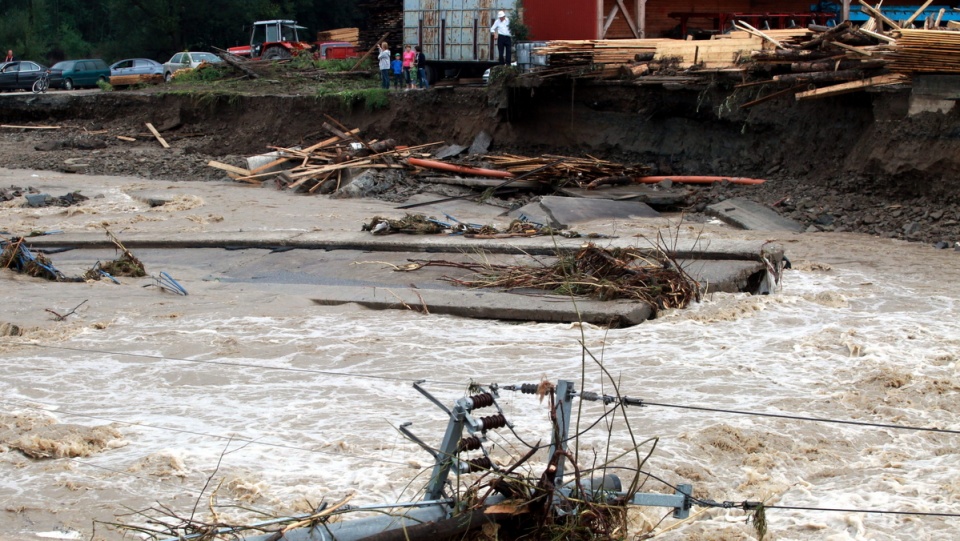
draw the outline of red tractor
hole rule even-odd
[[[348,58],[357,56],[354,46],[350,43],[340,42],[311,43],[299,40],[298,30],[305,30],[305,27],[299,26],[294,20],[270,20],[254,22],[249,45],[228,48],[229,52],[235,55],[252,59],[275,60],[288,59],[306,52],[314,54],[317,59],[340,58]]]

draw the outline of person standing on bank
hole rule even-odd
[[[12,50],[8,50],[5,58],[4,62],[10,62],[15,60],[15,58]]]
[[[385,41],[377,46],[379,51],[378,58],[378,63],[381,75],[381,83],[383,89],[390,89],[391,56],[387,41]]]
[[[497,45],[498,55],[498,63],[504,65],[511,65],[511,56],[512,42],[510,30],[510,22],[505,12],[501,10],[497,13],[497,18],[491,27],[491,32],[494,36]]]
[[[419,45],[414,48],[416,52],[416,59],[415,64],[417,73],[418,85],[421,89],[425,89],[429,88],[429,83],[426,72],[426,57],[422,50],[421,46]]]

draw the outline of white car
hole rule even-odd
[[[194,69],[204,62],[211,63],[217,63],[222,62],[221,58],[212,53],[206,52],[183,52],[175,54],[168,62],[163,64],[163,70],[164,80],[169,82],[176,71],[182,69]]]

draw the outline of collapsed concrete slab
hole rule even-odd
[[[525,217],[529,220],[556,228],[568,228],[576,223],[602,219],[631,219],[660,217],[659,213],[644,203],[633,201],[616,201],[604,199],[595,199],[549,196],[544,196],[539,203],[532,203],[511,212],[507,215],[517,218]]]
[[[319,305],[338,305],[354,303],[372,309],[393,309],[412,310],[425,313],[451,315],[483,319],[568,323],[583,321],[592,324],[619,327],[633,326],[651,318],[653,309],[645,303],[625,301],[604,302],[578,299],[574,301],[569,297],[555,295],[508,293],[492,291],[464,290],[436,290],[401,288],[319,286],[311,290],[311,299]]]
[[[746,199],[736,198],[731,198],[707,207],[707,213],[714,216],[731,225],[748,230],[803,232],[805,226],[792,220],[783,217],[773,210],[765,206]]]
[[[689,204],[691,192],[685,189],[666,189],[644,185],[631,185],[627,186],[606,186],[596,189],[589,190],[584,188],[570,187],[558,187],[559,192],[572,197],[594,199],[602,199],[620,201],[635,201],[644,203],[654,208],[677,208]]]

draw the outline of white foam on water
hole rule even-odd
[[[957,358],[960,342],[956,297],[927,294],[920,283],[885,285],[881,278],[848,271],[814,272],[787,271],[782,292],[767,297],[715,294],[699,304],[629,329],[607,330],[587,325],[517,324],[415,314],[318,307],[285,317],[186,315],[175,318],[144,318],[121,314],[108,327],[67,336],[53,348],[24,346],[7,351],[0,373],[0,413],[43,407],[61,423],[116,424],[128,445],[73,461],[33,462],[0,452],[0,500],[53,509],[57,482],[83,483],[104,515],[161,501],[188,512],[209,476],[231,479],[219,496],[273,512],[301,512],[322,500],[354,494],[356,504],[415,499],[428,478],[431,458],[394,428],[405,421],[424,440],[437,446],[447,423],[442,412],[410,386],[418,379],[445,404],[465,395],[469,382],[511,384],[570,379],[586,390],[614,394],[614,387],[579,343],[604,364],[622,394],[667,406],[630,407],[626,411],[636,442],[630,438],[620,410],[610,416],[611,434],[602,422],[579,438],[582,465],[628,451],[651,436],[660,438],[645,470],[672,483],[691,482],[698,497],[721,501],[765,500],[771,505],[960,513],[960,484],[952,474],[960,465],[956,435],[747,416],[672,407],[689,406],[959,430]],[[956,519],[769,509],[768,526],[778,539],[890,539],[951,537],[960,523]],[[548,441],[550,428],[547,407],[533,396],[504,392],[499,402],[525,442]],[[742,511],[724,509],[660,537],[685,540],[698,531],[747,532]],[[502,461],[524,454],[524,446],[508,433],[490,436]],[[583,403],[581,431],[604,414],[599,403]],[[644,490],[672,492],[651,479]],[[632,453],[615,464],[631,467]],[[530,464],[542,466],[542,453]],[[644,511],[657,518],[664,510]]]

